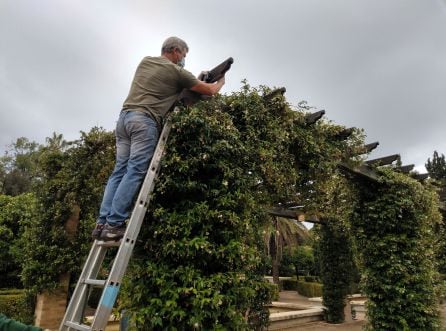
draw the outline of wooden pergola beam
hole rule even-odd
[[[398,167],[395,169],[401,172],[407,174],[411,172],[409,171],[412,171],[414,167],[414,164],[409,164],[411,165],[400,166],[402,167]]]
[[[379,142],[376,142],[368,144],[362,146],[357,149],[359,150],[353,151],[352,155],[361,155],[370,153],[371,151],[375,149],[379,146]]]
[[[315,123],[320,119],[321,119],[324,114],[325,114],[325,110],[321,110],[314,113],[308,114],[305,117],[305,122],[307,125],[311,125]]]
[[[388,156],[370,160],[364,162],[368,165],[381,166],[385,165],[389,165],[400,158],[400,155],[398,154],[393,154],[395,155],[390,155]]]
[[[343,162],[339,162],[341,163],[338,163],[338,167],[343,171],[347,173],[355,176],[361,178],[377,182],[379,181],[379,175],[372,169],[366,165],[361,165],[356,167],[352,167]]]
[[[379,142],[374,142],[369,144],[368,144],[364,146],[365,150],[364,154],[365,153],[369,153],[373,150],[377,148],[379,146]]]
[[[427,173],[423,173],[425,174],[412,174],[412,177],[417,180],[422,181],[428,178],[429,176],[429,174]]]
[[[355,129],[355,128],[351,127],[353,128],[346,128],[337,133],[333,136],[333,139],[338,140],[345,140],[349,138],[353,133]]]

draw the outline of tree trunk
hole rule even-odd
[[[270,253],[272,261],[272,270],[273,282],[279,286],[279,291],[280,289],[279,273],[280,257],[278,243],[277,221],[276,217],[275,219],[274,217],[273,222],[274,228],[275,230],[273,234],[271,235],[270,240]]]

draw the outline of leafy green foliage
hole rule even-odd
[[[446,162],[444,154],[439,155],[437,151],[436,152],[435,150],[433,155],[432,160],[429,158],[426,163],[425,165],[430,177],[434,179],[442,181],[446,181]]]
[[[105,182],[110,172],[114,157],[114,135],[94,127],[89,133],[83,133],[80,140],[72,143],[68,146],[57,136],[53,137],[54,142],[48,141],[48,145],[42,148],[38,161],[38,171],[40,175],[35,187],[38,203],[38,216],[30,222],[22,237],[23,247],[27,254],[22,255],[22,278],[26,287],[36,292],[57,287],[60,275],[67,272],[78,272],[91,244],[90,233],[94,223]],[[67,232],[66,225],[67,220],[74,214],[75,223],[77,210],[79,210],[79,222],[76,233],[73,235]]]
[[[361,191],[361,201],[357,209],[357,216],[353,218],[361,250],[363,269],[363,290],[368,299],[367,309],[369,329],[378,330],[438,330],[437,303],[434,290],[435,268],[433,228],[441,219],[438,209],[438,198],[433,190],[404,175],[396,173],[389,169],[381,169],[383,181],[379,185],[363,187]]]
[[[267,98],[271,90],[265,87],[253,89],[246,84],[239,93],[220,97],[181,111],[173,116],[173,127],[161,174],[156,187],[152,203],[153,209],[146,219],[140,237],[144,244],[136,248],[123,293],[122,304],[131,313],[135,329],[238,329],[254,328],[266,324],[267,316],[264,306],[271,298],[270,286],[261,279],[262,257],[262,232],[270,221],[265,212],[273,206],[314,196],[314,190],[324,187],[329,177],[321,171],[330,164],[329,170],[335,171],[337,162],[354,143],[347,141],[331,141],[330,136],[343,128],[326,123],[310,126],[305,125],[303,112],[293,111],[280,93]]]
[[[249,171],[250,155],[228,113],[215,110],[215,103],[207,102],[198,107],[183,110],[173,117],[174,125],[170,136],[168,152],[163,161],[162,173],[155,189],[152,213],[148,215],[140,235],[144,245],[136,247],[129,271],[123,299],[124,306],[132,312],[133,320],[137,329],[211,329],[215,330],[240,329],[267,324],[268,313],[264,305],[270,301],[272,288],[258,272],[261,260],[259,230],[267,218],[252,193],[252,188],[258,185],[258,177]]]
[[[319,297],[323,296],[323,285],[320,283],[314,282],[298,281],[297,284],[297,289],[298,293],[304,296],[309,297]]]
[[[0,312],[6,316],[22,323],[27,324],[33,324],[33,301],[31,296],[29,296],[27,292],[23,290],[0,290]]]
[[[19,276],[21,268],[19,263],[22,259],[23,252],[21,248],[20,239],[25,229],[36,216],[36,201],[35,197],[31,192],[13,197],[12,196],[0,195],[0,285],[7,287],[20,287],[21,284]]]
[[[311,246],[303,245],[299,245],[299,246],[292,248],[289,253],[288,250],[285,250],[282,257],[280,265],[280,276],[288,276],[307,275],[314,275],[315,269],[316,271],[313,250]]]
[[[295,248],[292,252],[292,260],[296,270],[296,276],[299,274],[314,275],[315,268],[315,264],[313,250],[311,246],[306,246],[302,245]]]
[[[320,227],[321,238],[319,243],[321,255],[321,277],[324,285],[323,290],[323,302],[326,309],[325,314],[325,318],[328,322],[335,323],[340,323],[344,321],[344,309],[346,297],[349,292],[351,284],[353,280],[353,272],[355,268],[352,246],[354,247],[349,228],[344,221],[334,218],[325,219],[325,223]]]
[[[266,213],[269,208],[291,202],[305,202],[306,208],[331,213],[334,194],[338,188],[336,163],[347,159],[363,141],[359,130],[348,140],[334,139],[344,128],[325,121],[310,126],[305,123],[304,113],[291,108],[283,96],[265,87],[253,89],[246,84],[240,92],[216,98],[175,114],[173,127],[161,174],[155,189],[151,211],[147,215],[121,297],[122,306],[127,308],[137,329],[195,328],[202,329],[237,329],[256,328],[267,324],[268,314],[264,304],[270,301],[273,290],[262,278],[264,269],[263,232],[270,220]],[[30,253],[23,257],[23,279],[27,287],[39,291],[56,287],[60,273],[78,272],[90,244],[89,235],[96,216],[104,185],[113,164],[113,135],[94,128],[79,141],[66,144],[59,135],[54,135],[40,151],[38,162],[37,194],[39,213],[26,230],[23,237],[24,248]],[[75,237],[66,232],[66,221],[79,210],[79,223]]]
[[[2,194],[14,196],[31,191],[32,181],[37,176],[35,165],[38,157],[40,145],[38,143],[29,141],[26,137],[20,137],[12,144],[4,156],[0,157],[0,193]]]

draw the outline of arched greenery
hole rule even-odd
[[[438,330],[439,326],[437,304],[435,293],[436,265],[434,256],[435,250],[434,226],[442,220],[438,210],[438,198],[432,188],[423,185],[405,175],[397,173],[389,169],[381,169],[382,182],[374,185],[369,184],[361,189],[361,197],[353,223],[356,229],[363,264],[363,290],[368,299],[367,310],[370,330],[396,330]]]
[[[355,148],[360,139],[356,134],[348,141],[333,139],[343,128],[324,121],[312,126],[306,124],[303,112],[292,109],[280,93],[272,94],[269,88],[253,89],[246,85],[240,92],[216,98],[188,109],[183,109],[173,117],[174,124],[160,177],[155,190],[152,213],[147,216],[140,237],[144,244],[137,248],[132,261],[122,299],[124,307],[129,311],[136,329],[194,328],[219,330],[254,328],[267,323],[265,305],[270,299],[269,286],[262,279],[262,237],[265,226],[271,220],[268,211],[272,206],[281,206],[290,201],[304,201],[308,208],[320,208],[321,203],[328,203],[331,192],[321,190],[332,186],[329,182],[337,171],[336,164]]]
[[[347,281],[355,245],[348,245],[351,219],[362,249],[366,294],[370,295],[370,321],[379,330],[385,305],[374,304],[379,286],[375,288],[371,279],[385,276],[384,271],[376,275],[373,270],[387,264],[394,255],[367,255],[370,248],[376,250],[396,244],[383,231],[393,231],[389,224],[394,224],[395,208],[407,208],[404,226],[395,233],[398,251],[415,264],[418,276],[412,278],[409,288],[426,288],[416,295],[400,297],[409,300],[398,319],[409,325],[416,325],[411,315],[419,306],[427,309],[420,318],[429,331],[434,325],[435,305],[432,295],[433,266],[416,260],[415,251],[403,245],[405,237],[428,258],[430,250],[421,250],[422,245],[429,244],[431,222],[438,219],[430,191],[402,175],[384,172],[384,189],[365,187],[359,195],[338,171],[338,162],[359,162],[358,153],[363,143],[362,132],[356,129],[348,139],[342,138],[345,128],[323,120],[312,125],[306,124],[304,109],[290,107],[283,95],[266,87],[252,88],[245,84],[240,91],[227,96],[221,96],[182,110],[173,116],[174,125],[150,210],[146,217],[119,301],[132,317],[132,323],[139,329],[191,328],[216,330],[256,328],[267,323],[268,315],[265,305],[271,298],[271,287],[263,281],[264,261],[263,232],[270,221],[269,208],[293,205],[304,206],[306,212],[317,212],[327,223],[318,233],[323,240],[318,249],[319,259],[327,268],[322,268],[325,287],[324,302],[334,323],[342,320],[340,312],[345,300]],[[90,233],[96,217],[104,185],[113,166],[114,152],[114,135],[96,128],[83,134],[79,141],[66,143],[56,134],[39,155],[35,190],[38,212],[23,234],[23,246],[27,253],[22,260],[22,277],[26,287],[39,291],[56,287],[60,274],[68,272],[77,274],[91,244]],[[75,237],[66,232],[66,220],[79,209],[79,222]],[[330,268],[336,247],[339,259],[345,262]],[[389,311],[397,307],[396,303],[389,303]],[[382,284],[386,284],[384,278],[376,278]],[[353,207],[358,212],[352,217]],[[384,207],[377,210],[374,204]]]

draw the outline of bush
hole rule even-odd
[[[20,262],[23,256],[20,241],[25,228],[35,216],[36,208],[36,200],[33,194],[29,193],[12,197],[4,195],[0,195],[0,285],[7,287],[22,287],[19,275],[21,272]]]
[[[271,284],[272,286],[271,301],[278,301],[279,297],[279,288],[277,284]]]
[[[378,330],[439,330],[438,299],[435,292],[435,283],[436,277],[434,228],[441,220],[438,207],[438,197],[434,190],[402,174],[395,173],[389,169],[381,169],[382,182],[378,185],[364,187],[361,191],[362,195],[361,203],[353,220],[357,230],[363,265],[363,291],[367,298],[367,309],[369,329]]]
[[[319,282],[319,281],[318,277],[314,276],[304,276],[305,283],[306,282]]]
[[[311,282],[304,282],[300,281],[298,282],[297,283],[297,292],[302,295],[306,297],[322,297],[322,294],[323,286],[321,283]]]
[[[33,324],[33,303],[31,299],[24,290],[10,289],[12,290],[0,290],[0,312],[1,312],[8,317],[25,324]]]
[[[353,244],[348,227],[339,219],[331,218],[326,220],[326,223],[321,226],[321,238],[320,242],[321,260],[321,278],[324,284],[323,299],[323,303],[326,308],[325,317],[326,321],[332,323],[342,323],[345,318],[344,314],[345,300],[347,295],[350,291],[353,275],[354,266],[353,261],[353,253],[352,248]]]
[[[297,285],[298,281],[295,279],[285,279],[280,281],[282,290],[293,290],[297,291]]]
[[[23,294],[24,292],[24,290],[22,289],[18,289],[12,288],[14,289],[0,289],[0,295],[4,295],[17,294]]]

